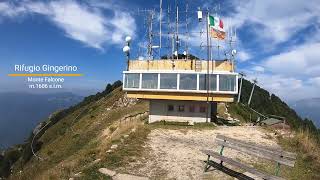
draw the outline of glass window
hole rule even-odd
[[[190,105],[189,108],[189,112],[195,112],[195,106],[194,105]]]
[[[179,89],[186,90],[196,90],[197,88],[197,74],[180,74],[180,78]]]
[[[204,106],[200,106],[200,113],[205,113],[207,108]]]
[[[222,91],[235,91],[236,85],[236,76],[234,75],[220,75],[219,78],[219,90]]]
[[[143,73],[142,76],[142,88],[149,89],[157,89],[158,83],[158,74],[156,73]]]
[[[177,74],[169,73],[162,73],[164,74],[160,74],[160,89],[177,89]]]
[[[207,90],[207,86],[206,84],[207,80],[207,76],[209,75],[205,74],[200,74],[199,77],[199,90]],[[217,84],[217,75],[213,74],[210,74],[209,79],[210,77],[210,90],[212,91],[216,91],[217,89],[216,84],[217,86],[216,82]]]
[[[172,105],[168,105],[168,111],[174,111],[174,106]]]
[[[123,87],[128,88],[139,88],[139,86],[140,74],[138,73],[127,73],[129,74],[125,74],[125,86]]]
[[[183,105],[179,105],[178,110],[180,112],[184,112],[185,110],[185,106]]]

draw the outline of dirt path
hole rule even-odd
[[[257,127],[252,127],[240,126],[238,127],[219,127],[213,130],[193,130],[195,129],[181,130],[155,129],[149,134],[147,146],[150,150],[148,157],[142,157],[140,162],[134,164],[130,164],[129,168],[132,173],[147,176],[153,179],[223,179],[233,179],[233,178],[217,170],[204,173],[204,161],[207,157],[200,150],[209,148],[217,151],[220,148],[214,143],[215,135],[220,134],[230,137],[255,143],[269,146],[278,147],[272,134],[268,133]],[[232,158],[236,158],[246,162],[250,162],[252,163],[258,160],[245,154],[225,148],[224,154]]]

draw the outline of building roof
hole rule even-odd
[[[272,125],[280,123],[284,122],[283,121],[275,118],[269,118],[267,119],[262,121],[261,123],[268,125]]]

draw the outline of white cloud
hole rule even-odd
[[[4,16],[13,17],[14,17],[21,13],[25,11],[25,8],[23,7],[15,7],[12,5],[6,2],[0,2],[0,15]]]
[[[237,54],[238,59],[242,62],[244,62],[250,59],[251,59],[251,55],[245,51],[242,51],[238,52],[238,56]]]
[[[253,79],[257,78],[259,86],[267,90],[271,93],[275,94],[280,97],[284,100],[288,102],[293,102],[300,99],[317,97],[319,96],[318,89],[320,88],[319,84],[311,83],[310,81],[312,80],[305,80],[301,79],[298,77],[286,77],[282,75],[278,74],[258,73],[256,73],[252,71],[245,71],[246,75],[247,75],[246,79]],[[319,81],[320,79],[316,79],[318,80],[313,80],[315,81]]]
[[[265,68],[261,66],[256,66],[252,67],[252,69],[253,71],[261,73],[265,71]]]
[[[0,3],[0,15],[12,18],[27,14],[32,14],[37,13],[45,16],[58,27],[64,31],[67,37],[77,40],[85,44],[85,45],[103,50],[103,45],[122,45],[124,37],[127,35],[134,36],[136,29],[135,19],[128,13],[123,11],[117,6],[106,3],[101,3],[97,6],[93,6],[90,4],[79,3],[78,1],[73,1],[61,0],[59,1],[50,1],[46,3],[42,2],[24,1],[17,5],[13,5],[5,2]],[[112,15],[106,16],[103,11],[111,12]]]
[[[135,26],[135,21],[128,13],[122,12],[117,11],[116,13],[115,11],[115,15],[113,19],[111,19],[109,23],[114,27],[114,31],[112,35],[112,41],[118,44],[124,43],[123,42],[123,36],[125,35],[129,35],[133,36],[135,32],[136,27]]]
[[[260,63],[255,63],[252,67],[248,68],[252,71],[244,71],[248,74],[249,79],[258,78],[259,83],[262,87],[288,101],[294,101],[300,99],[306,98],[319,97],[320,79],[320,50],[320,43],[314,42],[309,42],[293,48],[290,50],[270,57]]]
[[[310,77],[315,76],[320,76],[320,50],[319,52],[320,47],[320,43],[308,43],[299,46],[287,52],[281,53],[277,55],[272,56],[263,62],[264,67],[273,73],[282,74],[288,76],[301,76],[305,75]]]
[[[310,78],[308,82],[310,84],[319,88],[320,88],[320,76],[318,77]]]
[[[316,17],[319,21],[320,15],[320,8],[317,0],[311,0],[306,3],[304,0],[294,0],[296,1],[288,0],[270,0],[266,1],[256,0],[242,0],[240,1],[233,1],[233,5],[236,9],[235,13],[231,16],[232,24],[238,27],[242,27],[246,23],[254,23],[258,24],[262,26],[262,28],[258,28],[250,27],[256,33],[257,37],[263,40],[269,40],[264,43],[278,43],[287,41],[290,38],[296,33],[311,24],[311,21]]]

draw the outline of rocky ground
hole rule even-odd
[[[214,142],[215,136],[218,134],[224,135],[229,137],[272,147],[278,147],[274,135],[258,127],[242,126],[238,126],[236,127],[218,127],[212,130],[180,129],[176,130],[170,129],[155,129],[149,134],[146,148],[149,152],[137,162],[129,164],[126,168],[126,171],[132,174],[148,177],[152,179],[233,179],[233,178],[217,170],[212,169],[208,172],[204,173],[204,160],[206,160],[206,155],[201,152],[202,149],[210,149],[217,150],[221,149]],[[224,154],[229,157],[252,164],[258,161],[257,159],[242,153],[226,148]]]

